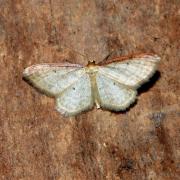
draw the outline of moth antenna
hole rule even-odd
[[[74,52],[75,52],[75,53],[80,55],[88,60],[88,62],[93,62],[94,60],[89,58],[87,55],[88,54],[83,54],[78,51],[74,50],[74,49],[69,47],[65,45],[62,46],[58,45],[62,48],[65,48],[70,50]]]

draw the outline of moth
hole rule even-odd
[[[65,116],[74,116],[84,111],[91,109],[95,104],[97,108],[101,108],[113,111],[120,111],[124,110],[130,106],[135,100],[137,95],[137,89],[153,75],[157,69],[157,66],[160,60],[160,56],[149,54],[142,54],[128,57],[118,57],[110,60],[110,62],[95,64],[95,62],[89,62],[88,65],[84,66],[77,64],[66,63],[48,64],[39,64],[31,66],[25,69],[23,73],[23,78],[33,86],[40,91],[45,94],[56,99],[56,108],[59,112]]]

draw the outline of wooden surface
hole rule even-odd
[[[138,180],[155,180],[178,179],[178,173],[180,153],[180,122],[180,109],[179,105],[180,99],[180,46],[179,42],[180,36],[180,0],[166,1],[162,0],[146,1],[88,0],[0,0],[0,117],[0,179],[5,180],[17,179],[30,180],[72,179],[109,180],[129,179]],[[22,80],[22,73],[24,68],[37,63],[60,62],[64,60],[74,63],[87,64],[87,60],[73,51],[61,47],[67,46],[88,56],[99,62],[115,49],[121,55],[127,55],[133,53],[156,53],[162,58],[159,70],[149,83],[145,84],[139,91],[138,101],[127,111],[123,113],[114,113],[107,111],[94,109],[73,118],[63,118],[54,108],[54,100],[39,93]]]

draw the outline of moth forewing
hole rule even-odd
[[[41,92],[49,96],[55,97],[62,91],[75,81],[84,73],[83,66],[77,64],[63,63],[59,63],[55,64],[39,64],[31,66],[25,69],[23,73],[23,78],[31,85]]]
[[[133,56],[133,58],[132,59],[128,59],[124,57],[122,58],[116,58],[110,63],[104,65],[101,65],[100,71],[101,73],[114,79],[120,83],[127,86],[128,87],[136,89],[142,84],[147,81],[154,74],[157,69],[157,66],[160,60],[160,58],[156,55],[149,55],[143,54],[145,55],[139,55]]]

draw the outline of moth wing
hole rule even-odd
[[[84,68],[80,65],[67,63],[64,63],[60,64],[42,64],[34,65],[25,69],[23,73],[23,78],[28,82],[34,87],[42,92],[47,95],[55,97],[65,89],[69,86],[77,81],[85,72]]]
[[[106,65],[102,66],[99,67],[99,71],[100,73],[112,78],[116,79],[120,83],[133,88],[135,89],[139,87],[142,83],[146,82],[154,73],[157,69],[157,66],[160,60],[160,58],[156,55],[142,55],[129,59],[127,59],[123,61],[118,61],[118,59],[117,57],[117,61],[110,63]]]
[[[94,102],[91,89],[91,82],[88,74],[85,73],[85,74],[78,79],[78,81],[67,88],[57,96],[56,101],[56,109],[64,115],[67,116],[73,116],[81,112],[92,108],[94,104]]]
[[[96,78],[97,90],[98,96],[98,100],[100,104],[100,106],[106,109],[107,109],[115,111],[125,110],[129,105],[135,101],[136,95],[136,90],[134,90],[124,85],[119,83],[116,79],[109,78],[109,77],[103,74],[99,73],[97,73]]]

